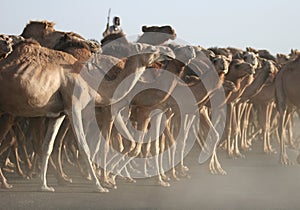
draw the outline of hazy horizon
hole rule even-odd
[[[114,16],[120,16],[121,20],[121,25],[128,36],[141,34],[141,27],[144,25],[152,26],[153,25],[172,25],[176,31],[178,38],[194,45],[200,45],[204,47],[226,47],[230,46],[244,49],[248,46],[260,49],[265,49],[270,50],[272,54],[279,53],[289,53],[291,48],[295,49],[300,49],[300,30],[296,21],[300,19],[300,2],[295,0],[282,1],[284,0],[264,1],[253,0],[249,2],[241,2],[236,0],[228,1],[217,0],[212,3],[207,1],[178,1],[174,0],[170,3],[162,1],[154,0],[150,2],[130,1],[114,1],[109,3],[92,0],[80,1],[76,0],[74,1],[68,0],[62,1],[54,0],[50,2],[31,0],[19,2],[15,0],[1,2],[2,10],[0,14],[1,19],[0,28],[0,33],[9,34],[20,34],[27,23],[31,20],[46,20],[55,22],[57,30],[76,32],[88,39],[95,39],[100,40],[106,24],[108,8],[111,8],[111,21]]]

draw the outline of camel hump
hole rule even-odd
[[[90,48],[86,40],[80,38],[76,36],[74,36],[74,33],[65,33],[65,35],[59,39],[58,43],[55,45],[53,49],[58,50],[63,50],[71,47],[80,48],[84,48],[90,50]]]
[[[121,38],[123,43],[125,41],[127,44],[128,42],[125,37],[125,34],[121,32],[122,33],[113,33],[108,35],[104,37],[101,41],[102,46],[109,43],[109,42],[119,39],[121,40]]]
[[[142,26],[142,32],[155,32],[164,33],[172,35],[176,35],[175,30],[170,25],[167,25],[163,26],[149,26],[151,27],[146,26]]]
[[[51,32],[55,31],[54,28],[55,23],[54,22],[50,22],[45,20],[41,21],[33,21],[31,20],[25,27],[21,35],[21,36],[25,38],[29,38],[34,34],[40,33],[43,34],[46,32],[44,31],[51,31]]]

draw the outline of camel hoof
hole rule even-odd
[[[68,177],[60,177],[58,180],[58,184],[64,186],[68,184],[72,183],[72,179]]]
[[[292,162],[287,158],[282,157],[280,160],[280,163],[283,165],[293,165],[293,162]]]
[[[184,165],[180,166],[182,167],[182,170],[187,171],[185,172],[189,171],[189,168],[186,166]]]
[[[180,181],[180,178],[175,174],[172,175],[172,176],[176,181]]]
[[[92,179],[91,175],[89,173],[86,177],[85,175],[85,179],[88,181],[91,181]]]
[[[104,188],[113,189],[114,187],[114,185],[107,181],[103,181],[101,184]]]
[[[158,183],[160,186],[166,187],[170,187],[170,184],[169,183],[162,180],[159,180]]]
[[[53,187],[43,186],[41,187],[41,191],[46,192],[55,192],[55,189]]]
[[[100,187],[102,186],[97,186],[97,192],[104,193],[106,193],[110,191],[106,188]]]
[[[6,182],[5,182],[1,184],[1,188],[4,189],[10,189],[14,186],[10,184],[9,184]]]
[[[170,181],[170,178],[164,174],[165,175],[161,175],[161,176],[164,181]]]
[[[237,154],[236,152],[236,157],[239,158],[245,158],[245,155],[242,154],[238,152]]]
[[[127,179],[126,177],[126,182],[131,183],[136,183],[136,180],[132,179],[134,178],[129,177]]]

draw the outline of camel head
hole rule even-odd
[[[283,65],[290,61],[290,56],[285,54],[277,54],[276,57],[276,62],[280,65],[282,66]]]
[[[189,45],[185,46],[177,46],[174,48],[174,52],[176,57],[176,60],[180,61],[182,63],[187,66],[191,61],[193,59],[197,56],[196,55],[194,48],[192,46],[188,46]]]
[[[228,72],[230,60],[225,56],[221,55],[217,55],[212,61],[212,63],[213,63],[216,70],[218,74],[227,74]]]
[[[278,69],[273,61],[265,59],[261,59],[261,68],[257,70],[258,73],[259,74],[254,77],[258,77],[260,73],[261,74],[264,74],[266,78],[265,83],[265,84],[269,84],[273,82],[278,71]]]
[[[239,78],[242,78],[248,75],[252,75],[255,74],[255,70],[252,65],[247,62],[244,61],[239,59],[235,59],[230,63],[229,67],[229,71],[227,75],[226,74],[226,79],[233,81]]]
[[[101,51],[101,46],[99,42],[100,41],[98,41],[94,39],[89,39],[88,41],[87,39],[87,44],[88,44],[92,53],[102,52]]]
[[[8,36],[6,35],[0,35],[0,59],[2,58],[6,58],[12,51],[13,40]]]
[[[256,53],[252,52],[245,52],[244,51],[243,56],[244,61],[252,65],[254,67],[252,68],[257,68],[259,63],[258,60],[258,55]]]
[[[289,55],[292,60],[297,58],[300,54],[300,52],[296,49],[291,49],[291,51]]]

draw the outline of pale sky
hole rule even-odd
[[[20,34],[27,23],[31,20],[46,20],[55,22],[57,30],[76,32],[88,39],[93,38],[99,40],[102,38],[102,33],[105,28],[108,9],[111,8],[111,21],[114,15],[120,16],[123,29],[128,36],[135,36],[141,33],[141,29],[142,25],[163,25],[168,24],[174,27],[178,38],[194,45],[200,45],[206,47],[214,47],[212,46],[225,47],[230,46],[244,49],[245,47],[250,46],[261,49],[267,49],[274,53],[289,53],[291,48],[300,49],[300,1],[296,0],[251,0],[247,1],[229,0],[225,1],[219,0],[208,1],[194,0],[174,0],[170,1],[158,0],[150,0],[146,1],[140,0],[108,0],[104,1],[90,0],[28,0],[24,1],[10,0],[1,2],[0,25],[0,33],[11,34]]]

